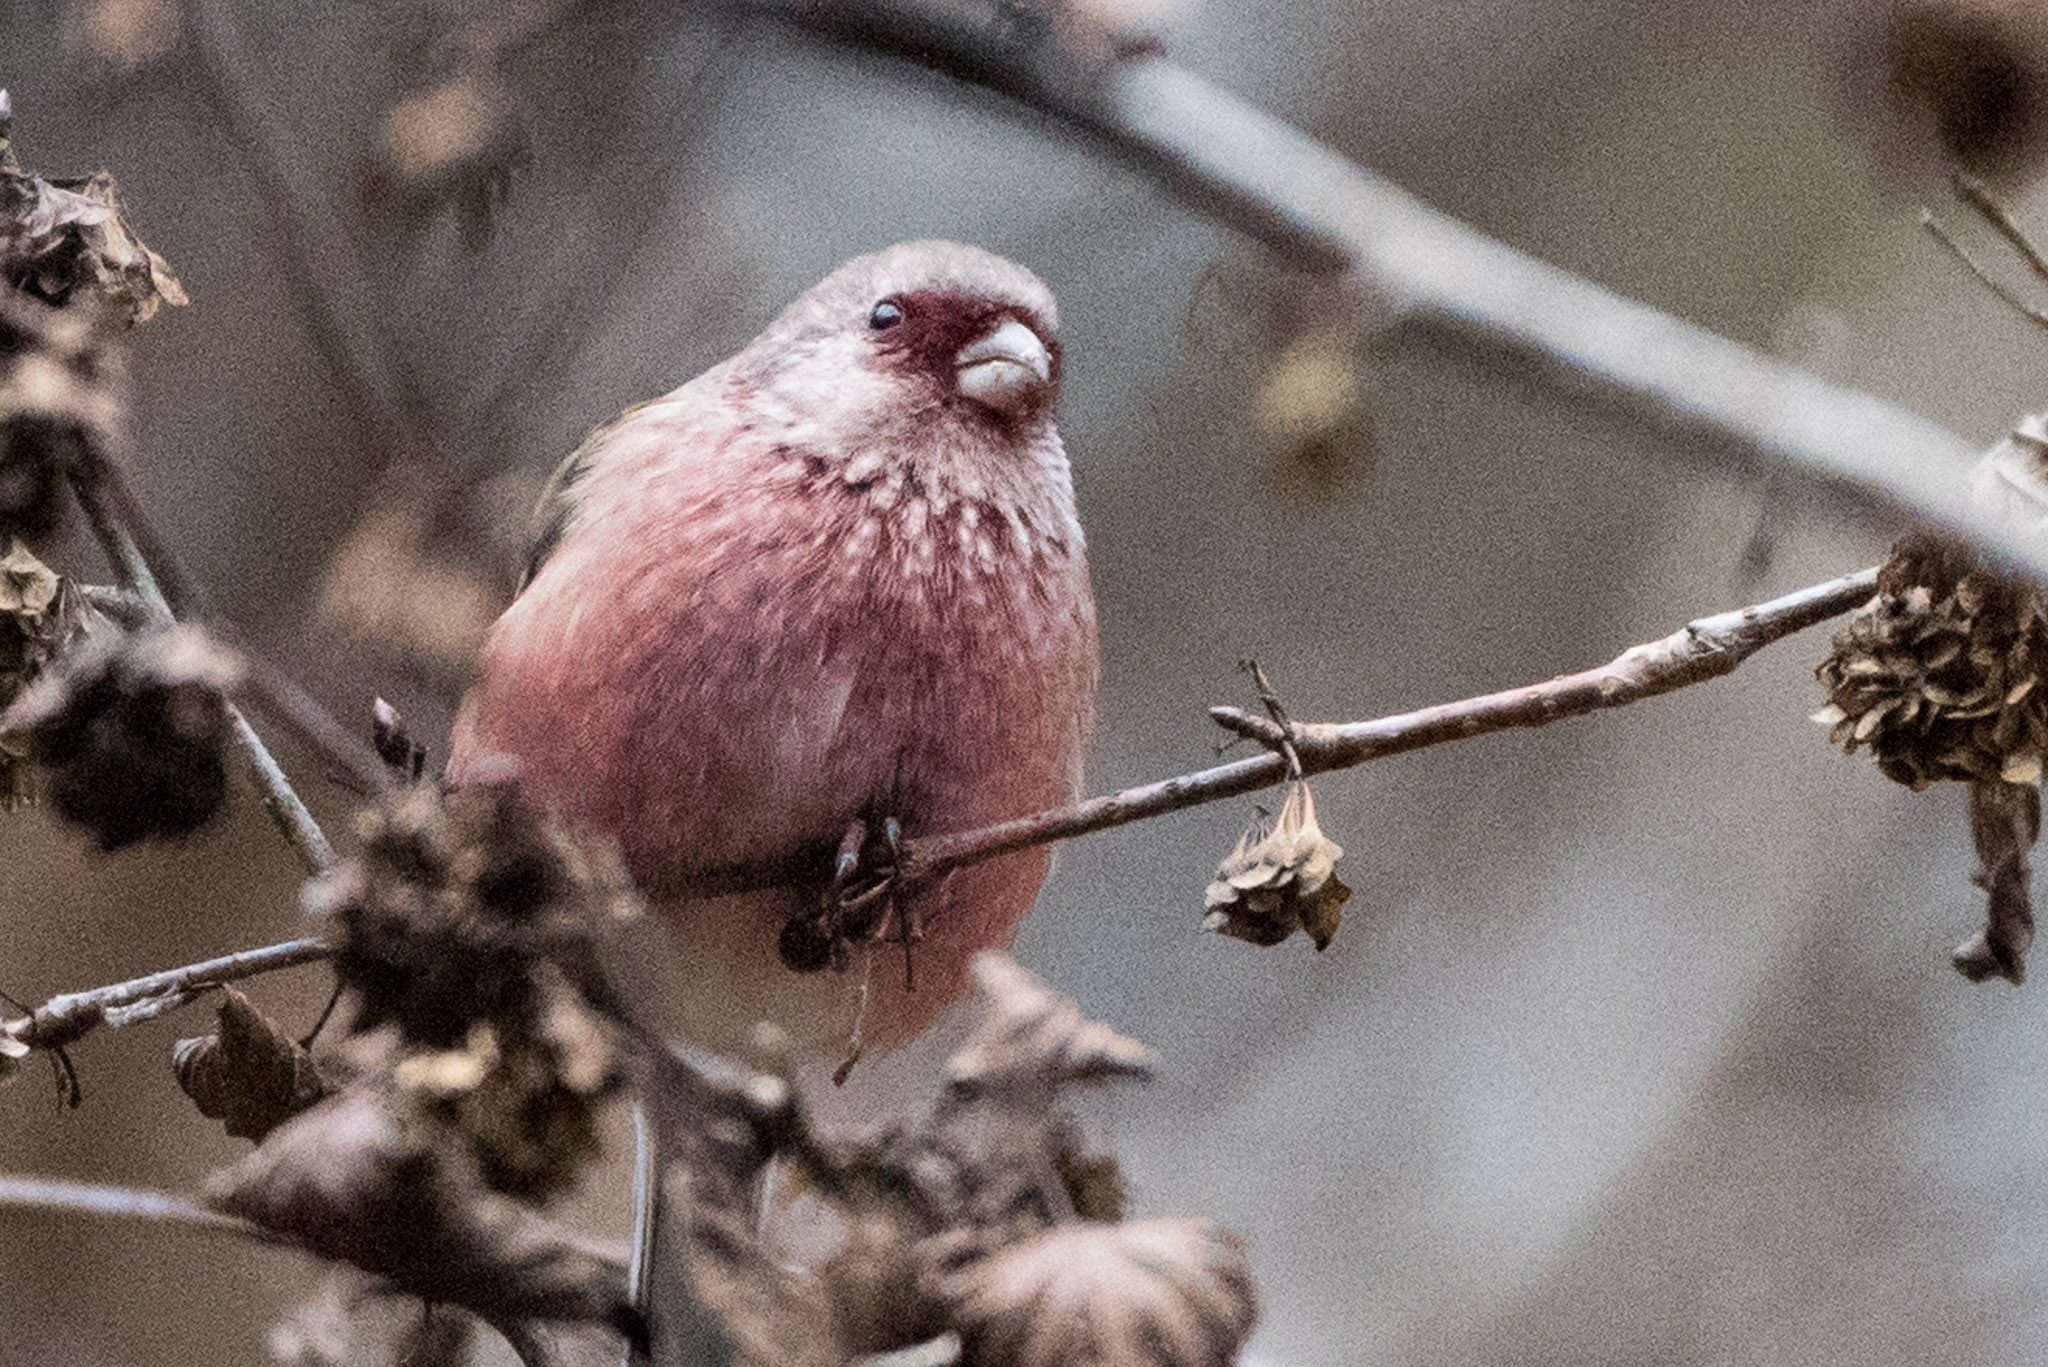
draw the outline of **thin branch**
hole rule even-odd
[[[25,1027],[10,1028],[9,1033],[32,1048],[60,1049],[103,1025],[117,1026],[152,1017],[188,1001],[206,987],[327,959],[332,952],[323,940],[305,938],[236,953],[94,989],[52,997],[32,1013]]]
[[[151,559],[145,555],[132,529],[144,522],[132,500],[109,501],[116,462],[103,450],[88,468],[73,474],[72,488],[98,540],[119,573],[123,586],[135,594],[154,622],[168,626],[177,615],[163,591]],[[244,756],[251,775],[270,814],[309,872],[318,873],[332,866],[337,858],[331,844],[262,740],[234,704],[227,704],[231,733]]]
[[[1395,327],[1444,339],[1464,350],[1511,360],[1570,390],[1616,403],[1657,426],[1716,438],[1720,456],[1765,469],[1783,465],[1861,506],[1899,509],[1964,534],[1992,555],[2048,576],[2048,543],[1971,504],[1962,472],[1970,454],[1961,438],[1925,418],[1844,387],[1587,282],[1462,225],[1296,129],[1156,53],[1156,45],[1097,34],[1095,47],[1062,40],[1061,25],[1027,22],[1017,5],[936,5],[915,0],[728,0],[835,43],[888,54],[997,92],[1066,122],[1100,148],[1144,172],[1199,213],[1234,225],[1309,268],[1351,277]]]
[[[42,1179],[0,1174],[0,1209],[68,1215],[89,1215],[196,1229],[207,1233],[223,1233],[274,1245],[285,1241],[251,1222],[215,1212],[186,1199],[158,1192],[52,1179]]]
[[[1284,730],[1274,721],[1229,706],[1211,709],[1219,725],[1275,747],[1275,752],[1183,775],[977,830],[904,840],[898,849],[898,878],[907,884],[1010,853],[1233,797],[1278,784],[1287,778],[1289,765],[1276,749],[1283,739],[1291,740],[1305,775],[1347,768],[1398,753],[1622,706],[1728,674],[1764,646],[1863,604],[1874,590],[1877,570],[1873,567],[1745,608],[1695,620],[1668,637],[1632,647],[1603,666],[1536,684],[1375,720],[1342,724],[1289,722]],[[34,1048],[60,1048],[103,1025],[122,1025],[181,1005],[206,986],[325,959],[331,952],[321,940],[301,938],[101,988],[52,998],[11,1034]],[[707,895],[764,888],[815,879],[828,851],[814,858],[792,857],[703,871],[659,895]]]

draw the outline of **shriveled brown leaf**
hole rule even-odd
[[[1152,1055],[1140,1042],[1118,1034],[1105,1024],[1085,1019],[1075,1004],[1061,996],[1002,952],[987,949],[974,957],[970,969],[979,1015],[969,1038],[947,1062],[947,1087],[956,1092],[1004,1091],[1022,1087],[1033,1090],[1107,1078],[1149,1076]]]
[[[221,1120],[228,1135],[260,1141],[276,1126],[322,1099],[331,1090],[307,1050],[231,985],[224,985],[218,1010],[219,1030],[214,1034],[180,1040],[173,1046],[173,1066],[180,1085],[205,1117]]]
[[[216,1209],[247,1219],[322,1256],[363,1268],[403,1292],[466,1308],[494,1321],[530,1318],[602,1323],[636,1339],[644,1335],[639,1317],[628,1302],[624,1264],[591,1250],[523,1203],[488,1190],[462,1147],[440,1126],[422,1122],[374,1082],[354,1085],[281,1125],[249,1156],[213,1177],[207,1196]]]
[[[1972,880],[1987,893],[1987,925],[1956,948],[1952,956],[1956,968],[1974,982],[2000,976],[2017,985],[2024,980],[2025,958],[2035,933],[2030,894],[2030,850],[2040,836],[2041,800],[2038,785],[1991,781],[1974,784],[1971,789],[1971,828],[1981,868]]]

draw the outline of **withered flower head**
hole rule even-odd
[[[0,533],[42,537],[58,525],[64,505],[62,488],[66,476],[89,467],[96,447],[102,447],[117,415],[113,383],[116,367],[102,310],[91,308],[60,310],[0,285]]]
[[[1277,820],[1270,820],[1262,810],[1253,820],[1206,889],[1204,928],[1263,946],[1278,945],[1298,929],[1309,935],[1319,952],[1328,946],[1338,929],[1341,907],[1351,891],[1333,872],[1343,849],[1324,835],[1317,821],[1312,796],[1305,781],[1292,782]]]
[[[49,180],[24,170],[12,150],[6,109],[0,109],[0,283],[60,306],[87,299],[108,308],[129,326],[148,320],[163,301],[183,305],[188,297],[162,257],[146,246],[124,220],[113,176],[103,171],[87,177]]]
[[[623,1079],[596,942],[607,921],[637,912],[638,899],[617,858],[576,844],[535,816],[512,782],[441,791],[431,784],[392,789],[362,817],[363,852],[307,887],[308,909],[326,917],[338,976],[358,997],[357,1032],[395,1026],[402,1055],[394,1070],[395,1086],[414,1108],[452,1126],[466,1138],[487,1186],[535,1201],[563,1189],[597,1148],[597,1113]]]
[[[396,1022],[408,1043],[448,1049],[465,1043],[473,1022],[529,1021],[541,1004],[535,974],[541,964],[553,964],[587,999],[606,999],[593,940],[608,920],[632,914],[639,904],[621,864],[610,852],[577,844],[539,818],[523,801],[516,783],[500,781],[442,792],[431,785],[390,790],[359,817],[360,855],[306,885],[305,907],[325,919],[340,981],[359,996],[358,1030]]]
[[[1939,780],[2038,783],[2048,746],[2048,690],[2037,686],[2048,659],[2048,620],[2038,591],[2028,579],[1999,576],[1980,566],[1974,553],[1960,543],[1925,533],[1904,538],[1879,576],[1878,593],[1834,640],[1832,652],[1816,671],[1830,698],[1813,719],[1831,727],[1830,739],[1850,751],[1868,745],[1884,775],[1917,790]]]
[[[1231,1234],[1194,1219],[1153,1219],[1117,1225],[1074,1223],[1059,1225],[965,1267],[948,1287],[965,1360],[983,1367],[1229,1367],[1251,1331],[1257,1316],[1257,1298],[1241,1243]]]
[[[225,696],[238,680],[241,662],[196,626],[182,625],[143,634],[96,636],[31,685],[0,718],[8,749],[29,754],[47,775],[50,801],[61,816],[92,834],[104,851],[116,850],[150,838],[178,838],[206,824],[224,802],[227,782],[223,752],[229,733]]]

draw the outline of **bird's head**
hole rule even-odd
[[[1061,379],[1056,307],[1050,292],[1031,272],[985,250],[948,242],[908,242],[849,262],[796,300],[749,349],[763,364],[742,368],[750,381],[793,402],[816,405],[828,387],[836,396],[826,402],[847,433],[877,422],[951,423],[1016,432],[1049,422]]]

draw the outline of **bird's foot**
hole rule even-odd
[[[922,935],[897,909],[893,893],[900,861],[901,823],[896,817],[883,819],[878,839],[871,840],[868,822],[856,817],[844,832],[835,855],[831,876],[816,908],[789,919],[782,931],[778,949],[785,965],[799,972],[816,972],[828,967],[844,973],[851,961],[851,946],[884,938],[884,928],[893,921],[899,932],[886,938],[901,938],[906,946]]]

